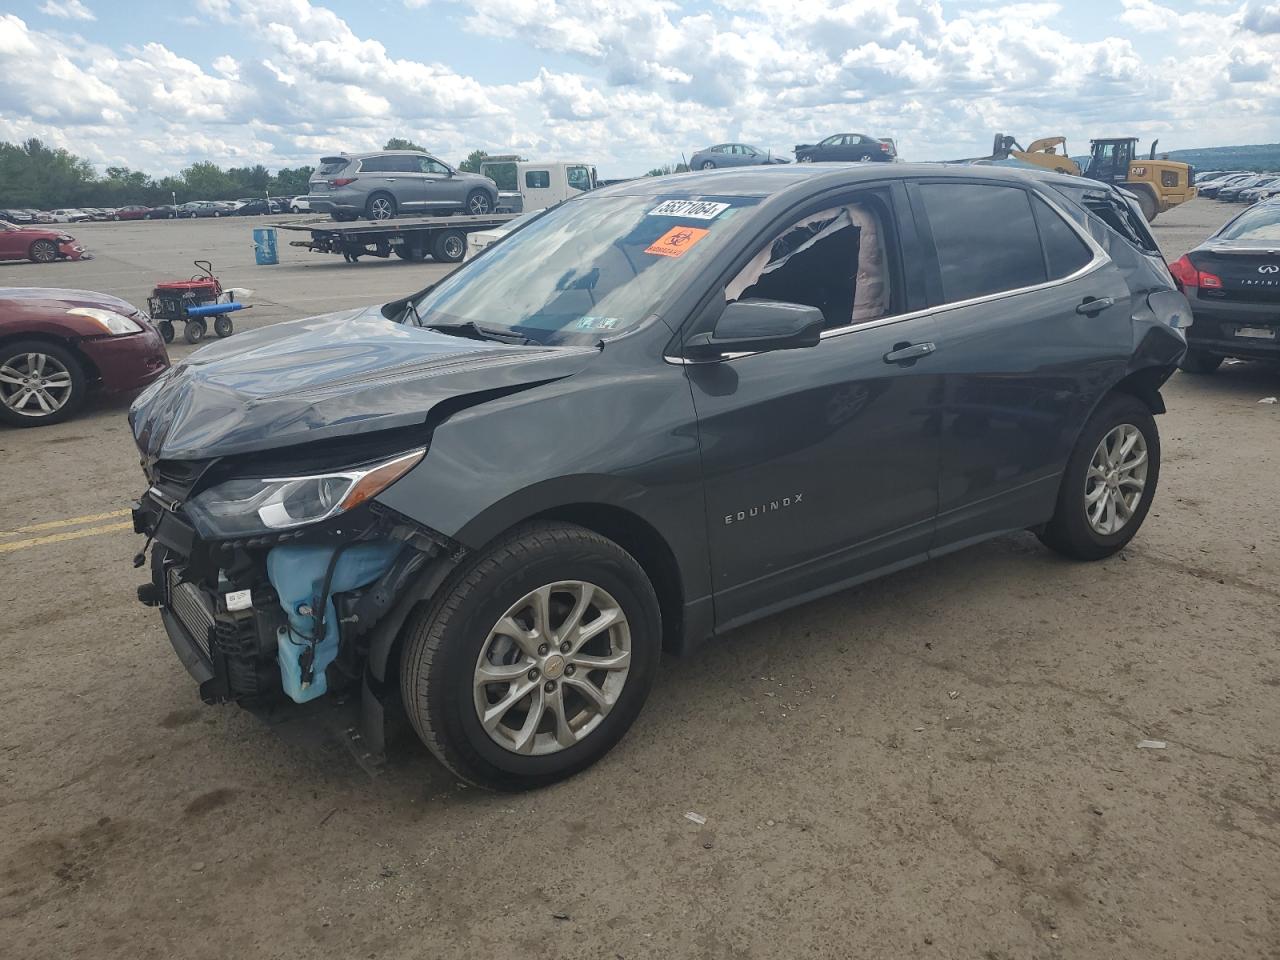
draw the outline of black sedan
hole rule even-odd
[[[174,219],[177,215],[177,208],[169,203],[151,208],[145,213],[143,218],[151,220],[158,219]]]
[[[283,212],[284,208],[278,199],[271,199],[257,198],[246,201],[236,208],[234,212],[239,216],[247,216],[277,214]]]
[[[864,134],[846,133],[831,136],[815,144],[803,144],[795,146],[794,151],[797,162],[877,161],[886,162],[896,160],[896,148],[892,140],[872,137]]]
[[[1187,332],[1188,350],[1180,366],[1186,372],[1204,374],[1216,371],[1226,357],[1280,361],[1280,202],[1270,200],[1250,207],[1169,267],[1191,305],[1195,322]]]

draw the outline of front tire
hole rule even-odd
[[[1157,202],[1154,196],[1146,189],[1139,189],[1136,193],[1139,206],[1147,223],[1153,222],[1159,212]]]
[[[492,210],[492,204],[489,196],[485,191],[477,190],[469,194],[466,201],[466,212],[470,215],[480,216],[489,214]]]
[[[700,169],[704,170],[708,170],[715,169],[716,165],[713,161],[707,160],[700,165]]]
[[[188,344],[194,345],[202,341],[207,331],[205,320],[201,318],[196,318],[185,321],[184,338]]]
[[[51,425],[68,419],[83,405],[87,392],[87,382],[81,362],[69,349],[46,341],[33,340],[9,343],[0,349],[0,421],[17,427],[31,427]]]
[[[661,648],[661,617],[653,587],[636,560],[615,543],[585,528],[565,523],[535,523],[515,529],[463,566],[408,626],[401,661],[401,686],[408,718],[425,744],[447,768],[467,781],[493,790],[534,789],[565,778],[596,762],[622,738],[639,713],[656,676]]]
[[[1178,365],[1179,369],[1187,373],[1201,375],[1214,373],[1222,364],[1225,358],[1220,355],[1212,354],[1202,350],[1193,348],[1187,350],[1184,356]]]
[[[55,261],[58,256],[58,251],[57,246],[52,240],[37,240],[31,246],[29,250],[29,257],[33,262],[42,263],[50,263]]]
[[[1125,547],[1141,527],[1156,492],[1160,465],[1160,441],[1155,421],[1147,405],[1132,395],[1116,393],[1104,400],[1085,426],[1070,457],[1062,479],[1055,515],[1039,535],[1042,542],[1065,556],[1079,560],[1097,560],[1111,556]]]

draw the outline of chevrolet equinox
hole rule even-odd
[[[401,710],[433,754],[463,779],[494,789],[529,789],[574,774],[605,754],[634,723],[654,682],[660,657],[784,608],[1011,531],[1031,530],[1049,547],[1079,561],[1112,556],[1136,534],[1152,503],[1160,470],[1159,389],[1182,358],[1190,312],[1131,197],[1107,185],[1054,174],[978,167],[801,164],[640,179],[590,193],[535,216],[433,287],[384,304],[269,326],[206,347],[175,366],[135,401],[130,419],[148,482],[133,517],[152,554],[140,599],[158,608],[172,645],[208,703],[235,702],[262,712],[326,697],[359,708],[364,750],[381,751],[384,723]]]

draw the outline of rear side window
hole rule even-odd
[[[395,158],[386,156],[378,156],[362,159],[360,166],[361,172],[387,172],[397,168],[392,164]]]
[[[962,183],[926,183],[918,186],[933,236],[942,282],[943,302],[956,302],[1042,283],[1046,281],[1046,270],[1035,220],[1027,193],[1020,188],[997,185]]]
[[[550,175],[549,171],[541,170],[531,170],[525,172],[525,182],[526,188],[533,189],[546,189],[550,187]]]
[[[1044,251],[1049,280],[1054,280],[1071,275],[1086,266],[1092,259],[1092,251],[1073,229],[1044,201],[1038,197],[1033,197],[1032,204]]]

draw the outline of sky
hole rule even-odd
[[[389,136],[408,137],[455,164],[473,150],[595,163],[604,177],[633,176],[710,144],[741,140],[789,157],[794,145],[845,131],[895,138],[902,159],[955,159],[986,154],[997,131],[1029,140],[1065,134],[1072,155],[1086,153],[1089,137],[1136,136],[1169,149],[1280,141],[1280,0],[1090,0],[1000,3],[989,0],[570,0],[167,0],[6,0],[0,8],[0,141],[36,137],[87,158],[100,171],[119,164],[163,176],[201,159],[225,166],[314,164],[322,155],[380,148]]]

